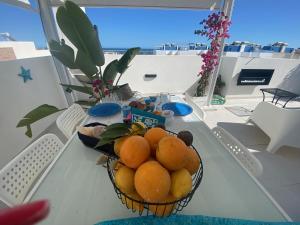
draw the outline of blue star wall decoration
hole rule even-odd
[[[26,70],[22,65],[21,68],[21,73],[20,73],[17,75],[23,78],[24,83],[26,83],[27,80],[33,80],[30,73],[30,69]]]

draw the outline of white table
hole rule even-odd
[[[186,129],[192,132],[194,136],[194,145],[201,156],[204,164],[204,172],[202,182],[188,206],[180,213],[185,214],[203,215],[236,218],[271,221],[285,221],[286,219],[283,214],[272,202],[257,184],[234,159],[230,154],[215,138],[208,127],[193,113],[185,117],[175,119],[171,125],[167,127],[169,130],[177,132],[181,130]],[[101,166],[96,165],[96,161],[100,153],[84,146],[75,134],[65,146],[65,150],[61,156],[54,165],[33,196],[31,200],[44,199],[49,199],[51,204],[51,209],[49,217],[40,224],[63,225],[77,225],[94,224],[100,221],[105,220],[138,216],[138,213],[133,213],[121,204],[115,193],[112,185],[107,173],[106,169]],[[98,121],[106,123],[111,123],[121,121],[121,114],[115,116],[103,119],[93,118],[89,118],[87,122]]]

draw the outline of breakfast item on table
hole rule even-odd
[[[200,159],[197,153],[196,154],[196,150],[190,147],[188,147],[188,151],[186,164],[184,168],[186,168],[192,176],[194,174],[198,171],[200,164]]]
[[[154,156],[156,155],[156,151],[159,141],[164,137],[168,136],[168,134],[164,129],[157,127],[155,127],[150,129],[145,133],[144,138],[149,142],[151,150],[152,155]]]
[[[138,201],[143,202],[143,201],[142,197],[137,194],[136,192],[133,192],[126,195],[129,197],[127,197],[122,194],[121,195],[121,199],[123,203],[125,203],[126,206],[130,209],[134,209],[140,212],[142,212],[144,210],[144,206],[143,204],[138,202]],[[127,198],[130,197],[131,199]],[[132,199],[134,200],[131,200]]]
[[[114,143],[114,151],[117,156],[120,156],[120,151],[121,147],[126,139],[129,137],[125,136],[123,137],[121,137],[115,140]]]
[[[162,112],[157,110],[156,110],[152,112],[154,113],[153,114],[157,115],[161,115]]]
[[[87,127],[79,126],[77,129],[79,133],[80,133],[87,136],[93,137],[93,127]]]
[[[134,185],[134,178],[135,172],[133,169],[129,168],[126,166],[122,166],[116,171],[115,176],[115,182],[117,186],[122,192],[127,193],[131,193],[135,190]]]
[[[129,106],[140,109],[140,110],[144,110],[146,108],[146,104],[144,104],[138,101],[131,101],[129,104]]]
[[[177,137],[184,141],[187,146],[191,146],[193,142],[193,136],[191,132],[187,131],[180,131],[177,135]]]
[[[184,168],[181,169],[176,171],[171,174],[171,192],[174,197],[178,199],[179,199],[187,195],[192,189],[192,177],[188,170]]]
[[[156,151],[156,157],[157,159],[163,166],[169,170],[174,171],[180,169],[184,167],[186,163],[187,153],[188,155],[186,144],[180,139],[174,136],[166,136],[159,141],[157,150]]]
[[[84,135],[92,137],[99,138],[101,134],[105,131],[105,127],[100,125],[92,127],[88,127],[80,126],[77,128],[79,130],[77,131]]]
[[[127,166],[134,169],[138,167],[149,158],[150,154],[150,147],[148,142],[144,137],[136,135],[127,138],[122,145],[120,149],[120,157],[122,162]]]
[[[99,138],[101,134],[105,131],[105,127],[103,126],[98,125],[98,126],[93,127],[93,131],[92,136],[96,138]]]
[[[168,195],[171,185],[171,181],[170,176],[168,171],[156,161],[148,161],[141,165],[136,171],[134,179],[134,182],[137,193],[147,202],[157,203],[164,200]]]
[[[151,204],[149,205],[149,209],[151,212],[157,216],[161,217],[165,216],[169,216],[175,208],[176,204],[174,203],[170,204],[168,204],[160,205]],[[160,203],[168,203],[176,201],[176,198],[173,196],[172,195],[168,195],[163,201],[160,201]]]

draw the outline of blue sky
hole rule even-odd
[[[131,47],[135,46],[146,47],[154,47],[166,42],[171,42],[182,44],[192,42],[205,42],[205,39],[195,35],[193,31],[199,27],[199,22],[206,17],[210,12],[206,11],[186,10],[164,10],[142,9],[130,9],[92,8],[88,8],[87,13],[93,23],[99,27],[100,33],[100,39],[104,47]],[[227,42],[235,40],[245,40],[262,44],[268,44],[277,41],[281,41],[288,42],[291,47],[300,47],[300,15],[299,11],[300,7],[300,0],[286,0],[282,1],[266,0],[236,0],[232,20],[232,25],[230,29],[231,38]],[[38,14],[25,10],[13,7],[0,3],[0,32],[8,32],[19,41],[34,41],[38,47],[45,46],[45,39]]]

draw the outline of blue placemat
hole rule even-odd
[[[165,218],[161,218],[150,216],[131,218],[100,222],[95,225],[154,225],[177,225],[181,224],[188,225],[245,225],[300,225],[300,222],[269,222],[257,221],[237,219],[224,218],[204,216],[199,215],[195,216],[181,215],[175,215]]]
[[[173,111],[175,116],[185,116],[193,112],[193,108],[188,105],[183,103],[175,102],[171,102],[167,103],[166,102],[163,106],[162,104],[162,110],[171,110]]]
[[[96,105],[92,107],[88,110],[88,113],[90,116],[99,117],[111,116],[116,114],[120,112],[121,110],[121,106],[119,104],[113,103],[103,103]]]

